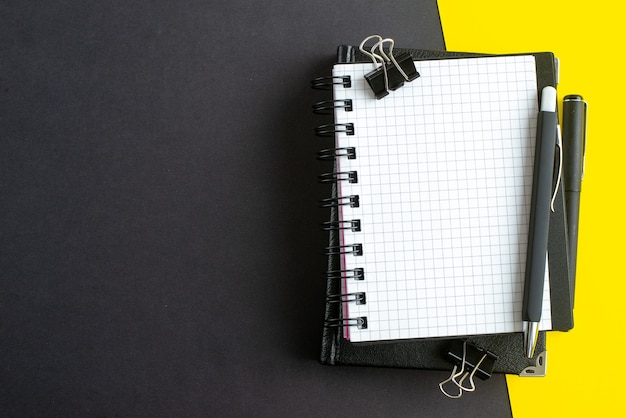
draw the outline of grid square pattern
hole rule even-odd
[[[363,256],[345,255],[341,262],[344,269],[363,268],[366,276],[363,281],[343,280],[344,293],[366,292],[367,304],[347,303],[344,308],[345,317],[367,316],[367,329],[349,329],[346,336],[352,341],[366,341],[518,332],[522,330],[521,314],[538,105],[535,63],[533,55],[421,61],[415,63],[421,77],[377,101],[363,76],[373,69],[373,64],[338,64],[333,67],[333,76],[350,75],[353,87],[334,86],[334,99],[352,99],[353,111],[336,109],[335,123],[354,123],[355,135],[336,134],[336,147],[355,147],[357,159],[338,158],[338,171],[358,171],[358,183],[339,182],[339,196],[360,195],[359,208],[341,207],[340,216],[345,220],[360,219],[361,231],[342,231],[341,244],[363,243]],[[547,270],[541,329],[551,329],[548,275]]]

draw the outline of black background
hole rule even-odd
[[[337,44],[354,44],[374,32],[395,38],[397,47],[445,49],[435,1],[219,1],[103,1],[4,1],[0,7],[0,207],[0,291],[0,414],[13,416],[510,416],[505,379],[501,375],[477,384],[478,390],[455,401],[443,397],[436,384],[447,377],[446,372],[323,366],[318,363],[323,314],[325,260],[321,252],[326,240],[318,225],[329,213],[317,207],[317,201],[330,193],[329,186],[317,184],[317,175],[327,168],[315,159],[315,151],[329,145],[329,140],[313,136],[313,127],[328,120],[311,113],[311,103],[329,97],[309,87],[312,77],[329,75]]]

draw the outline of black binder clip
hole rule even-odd
[[[478,377],[483,380],[487,380],[491,376],[497,356],[489,351],[481,349],[466,341],[456,340],[451,345],[446,357],[455,363],[450,377],[439,384],[440,389],[443,394],[450,398],[460,398],[464,392],[471,392],[475,391],[475,386],[474,377]],[[451,393],[447,391],[445,387],[453,385],[457,393]]]
[[[420,76],[416,69],[412,58],[409,53],[400,53],[396,59],[393,53],[394,41],[390,38],[383,39],[380,35],[373,35],[368,37],[360,44],[359,49],[366,55],[372,58],[374,63],[377,68],[365,75],[366,80],[373,91],[378,100],[388,95],[390,91],[394,91],[404,85],[405,81],[412,81]],[[370,51],[366,51],[364,47],[365,43],[374,37],[379,40],[371,47]],[[384,53],[384,43],[389,43],[389,48],[388,53]],[[378,53],[374,51],[378,49]]]

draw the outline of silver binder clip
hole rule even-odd
[[[477,376],[484,380],[490,377],[492,372],[496,357],[493,353],[481,350],[472,345],[468,345],[467,341],[463,341],[461,350],[459,350],[460,341],[455,341],[448,353],[448,357],[452,358],[456,362],[460,364],[454,364],[450,377],[439,384],[439,388],[444,395],[450,398],[457,399],[461,397],[464,392],[472,392],[476,389],[474,377]],[[452,384],[456,393],[449,392],[446,387]]]
[[[389,83],[387,71],[385,64],[385,60],[382,56],[375,53],[376,49],[381,45],[383,38],[379,35],[370,35],[362,41],[359,47],[360,51],[371,58],[375,68],[374,70],[366,75],[366,79],[372,88],[375,94],[377,99],[381,98],[387,95],[389,90]],[[365,48],[365,44],[372,39],[377,39],[377,41],[371,48],[369,52]],[[369,74],[376,74],[376,83],[374,87],[372,84],[371,79],[367,79]],[[383,84],[380,83],[380,76],[381,72],[383,76]]]
[[[397,59],[394,55],[393,50],[395,42],[390,38],[383,38],[379,35],[371,35],[363,40],[359,47],[360,51],[371,58],[375,66],[374,70],[365,75],[365,78],[374,93],[376,98],[380,99],[388,95],[390,90],[392,91],[398,89],[406,82],[410,82],[419,76],[412,58],[410,54],[406,52],[399,54]],[[378,40],[369,50],[366,50],[365,44],[372,39]],[[386,53],[385,51],[385,44],[389,45]]]

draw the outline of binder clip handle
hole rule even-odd
[[[466,392],[472,392],[476,389],[474,377],[478,377],[482,380],[486,380],[491,376],[495,362],[497,358],[494,354],[486,350],[483,350],[465,341],[455,340],[451,345],[447,355],[448,359],[455,363],[450,376],[439,384],[439,388],[443,394],[450,398],[458,399]],[[451,392],[446,389],[451,385],[456,392]]]
[[[378,100],[388,95],[390,91],[396,90],[404,85],[405,81],[409,82],[420,76],[416,69],[411,55],[406,52],[399,54],[397,58],[393,54],[394,42],[393,38],[387,38],[383,39],[380,35],[372,35],[363,40],[359,47],[360,51],[371,58],[374,64],[375,69],[364,76]],[[365,48],[365,44],[374,37],[377,41],[368,52]],[[387,53],[384,49],[385,44],[389,45]]]

